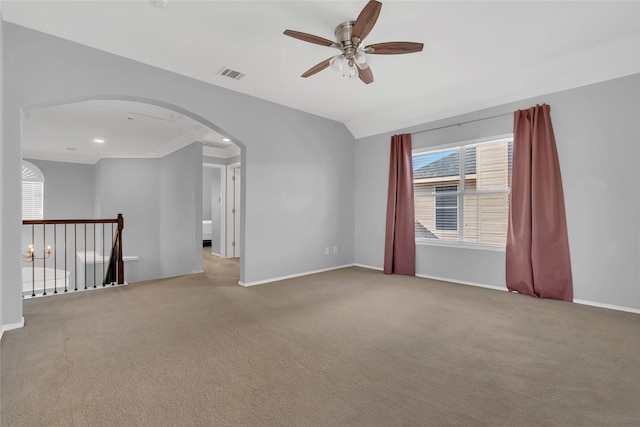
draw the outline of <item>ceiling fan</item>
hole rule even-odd
[[[335,30],[336,42],[317,36],[297,31],[286,29],[284,34],[304,41],[324,46],[337,48],[343,52],[325,60],[312,67],[300,76],[305,78],[313,75],[331,66],[338,71],[341,71],[343,76],[352,77],[358,76],[365,84],[371,84],[374,80],[372,72],[366,61],[366,54],[403,54],[423,51],[423,43],[409,42],[389,42],[364,45],[363,41],[373,28],[381,11],[382,3],[374,0],[370,0],[360,13],[356,20],[343,23],[337,26]]]

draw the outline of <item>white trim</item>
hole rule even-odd
[[[202,166],[206,168],[218,169],[220,172],[220,194],[218,203],[211,197],[211,203],[212,219],[214,210],[217,203],[219,208],[219,239],[221,253],[226,247],[226,175],[226,165],[220,164],[209,163],[205,161]],[[219,254],[211,253],[221,258],[223,257]],[[212,237],[212,243],[211,247],[213,248],[213,234]],[[213,186],[212,191],[213,193]]]
[[[447,282],[451,283],[477,287],[500,291],[508,291],[506,287],[501,287],[490,285],[482,284],[474,282],[465,281],[428,275],[416,274],[416,277]]]
[[[225,165],[223,164],[209,163],[205,161],[203,163],[203,167],[208,168],[214,168],[221,169],[225,168]]]
[[[315,274],[335,270],[355,266],[355,264],[348,264],[311,271],[290,275],[278,277],[257,281],[247,283],[240,281],[238,283],[240,286],[247,287],[269,283],[274,282],[285,280],[293,278]]]
[[[412,162],[415,157],[438,152],[447,152],[456,150],[459,154],[459,171],[457,175],[458,180],[457,184],[443,184],[443,182],[433,182],[433,192],[428,196],[433,198],[433,211],[434,215],[433,228],[435,232],[457,231],[458,235],[457,240],[444,238],[442,241],[460,244],[473,243],[466,241],[465,230],[462,225],[465,219],[465,196],[482,196],[486,194],[510,194],[510,188],[498,190],[482,190],[476,189],[467,191],[465,183],[467,177],[465,164],[467,148],[471,146],[477,146],[510,142],[513,143],[513,133],[485,137],[464,141],[454,142],[437,146],[431,146],[412,149]],[[439,229],[438,226],[438,193],[437,188],[456,185],[456,192],[443,192],[442,195],[449,196],[456,195],[456,210],[457,226],[456,230]],[[417,184],[423,184],[428,179],[419,179]],[[440,206],[440,209],[453,210],[452,208]],[[413,181],[414,190],[416,185],[416,178]],[[419,239],[423,241],[434,240],[432,239]],[[479,243],[482,245],[486,243]]]
[[[384,270],[382,267],[378,267],[361,264],[356,263],[354,266],[363,268],[375,270],[379,271],[383,271]]]
[[[203,145],[203,156],[214,157],[222,158],[227,159],[240,155],[241,151],[241,148],[233,143],[229,143],[231,144],[225,148],[218,148],[210,147]]]
[[[73,157],[69,157],[69,152],[63,153],[48,153],[30,150],[22,150],[22,157],[35,160],[40,160],[61,162],[79,164],[88,164],[93,165],[97,163],[100,159],[92,155],[76,155],[77,151],[72,153],[74,153]]]
[[[225,258],[239,258],[239,251],[241,236],[236,236],[238,230],[236,226],[235,220],[240,221],[239,215],[242,210],[241,195],[238,197],[236,190],[242,191],[236,187],[236,182],[233,178],[237,169],[242,170],[241,162],[236,162],[231,164],[226,165],[225,180],[225,184],[226,188],[225,192],[226,198],[225,207],[225,246],[224,248]],[[234,239],[238,239],[234,247]],[[237,202],[239,208],[235,208]],[[221,251],[224,249],[221,245]]]
[[[418,155],[433,151],[445,150],[451,148],[462,147],[467,145],[480,144],[494,142],[500,142],[509,141],[513,140],[513,133],[507,133],[507,134],[485,137],[463,141],[460,141],[432,146],[416,148],[412,150],[412,155]]]
[[[1,330],[0,331],[0,340],[4,332],[11,330],[20,328],[24,327],[25,321],[24,317],[21,317],[21,318],[20,322],[9,324],[3,325]]]
[[[600,303],[586,300],[574,299],[572,303],[583,305],[585,305],[614,310],[632,313],[636,314],[640,314],[640,309],[609,304]],[[433,276],[416,274],[416,277],[455,283],[501,291],[509,291],[506,287],[499,287],[470,282],[455,280]]]
[[[585,305],[614,310],[632,313],[636,314],[640,314],[640,309],[615,305],[601,303],[585,300],[574,299],[573,302],[577,304]]]
[[[187,133],[179,136],[165,145],[158,147],[155,151],[156,156],[161,158],[190,145],[196,142],[200,142],[200,134],[193,131],[190,131]]]
[[[246,287],[269,283],[288,279],[303,276],[350,267],[357,267],[380,271],[384,268],[355,263],[318,270],[274,278],[265,280],[246,283],[239,281],[239,285]],[[429,275],[416,274],[415,277],[446,282],[451,283],[477,287],[504,292],[508,292],[507,288],[473,282],[452,279]],[[626,312],[640,314],[640,309],[600,303],[584,300],[574,299],[572,303]]]
[[[219,253],[211,252],[210,253],[210,254],[219,257],[217,258],[222,258],[220,254]]]
[[[479,250],[485,250],[502,252],[506,252],[506,245],[496,244],[482,243],[464,242],[449,240],[450,241],[424,238],[416,238],[416,245],[427,246],[436,246],[456,248]]]

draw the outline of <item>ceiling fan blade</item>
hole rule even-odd
[[[336,43],[327,39],[317,36],[297,31],[286,29],[283,34],[308,42],[320,45],[329,47],[336,46]]]
[[[352,37],[357,37],[361,41],[368,35],[376,23],[382,7],[382,3],[374,0],[370,0],[360,13],[354,24],[352,31]]]
[[[365,47],[365,52],[369,54],[404,54],[408,53],[419,52],[423,50],[423,43],[409,42],[387,42],[383,43],[380,43],[369,45]]]
[[[303,74],[300,76],[305,78],[313,75],[321,71],[330,66],[331,61],[333,57],[331,57],[319,63],[308,70]]]
[[[374,81],[373,74],[372,75],[371,67],[368,67],[364,68],[359,68],[358,71],[358,75],[361,81],[362,80],[365,84],[369,84]]]

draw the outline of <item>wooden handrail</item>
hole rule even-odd
[[[69,274],[67,268],[67,225],[71,225],[73,247],[69,246],[76,253],[73,263],[75,270],[75,285],[72,289],[77,291],[79,271],[77,261],[80,252],[77,252],[77,226],[83,226],[84,230],[84,256],[80,262],[84,263],[84,289],[87,289],[87,263],[91,263],[91,259],[87,257],[88,251],[93,254],[94,283],[93,287],[96,288],[96,258],[104,259],[105,243],[105,224],[111,224],[111,229],[114,234],[108,264],[108,270],[105,275],[104,261],[100,261],[103,265],[103,278],[102,285],[113,284],[124,284],[124,264],[122,242],[122,231],[124,227],[123,215],[118,213],[117,218],[101,219],[59,219],[23,220],[22,224],[31,228],[31,240],[32,244],[27,255],[23,255],[23,261],[31,263],[32,271],[31,296],[36,296],[35,261],[42,263],[42,295],[47,295],[47,273],[51,268],[47,269],[47,259],[53,252],[53,293],[57,293],[58,286],[57,277],[58,273],[57,262],[57,239],[56,235],[58,227],[64,225],[64,241],[62,245],[62,251],[64,255],[64,293],[68,290],[67,278]],[[36,226],[42,226],[42,238],[43,252],[42,257],[35,253],[33,249],[35,238],[34,230]],[[97,224],[102,224],[102,247],[103,255],[96,257],[96,228]],[[93,225],[93,252],[87,245],[87,225]],[[46,246],[47,230],[53,231],[53,241],[50,246]]]
[[[117,284],[124,284],[124,263],[122,249],[122,231],[124,227],[124,222],[122,214],[118,214],[118,217],[116,221],[117,227],[114,233],[108,268],[107,272],[104,279],[104,283],[113,283],[115,280]]]
[[[117,262],[118,264],[118,279],[117,284],[124,284],[124,264],[122,247],[122,231],[124,227],[124,222],[122,214],[119,213],[117,219],[117,223],[118,243],[119,241],[118,248]]]
[[[118,223],[119,219],[61,219],[59,220],[23,220],[23,225],[40,225],[63,224],[86,224],[109,223]],[[121,217],[121,214],[118,215]]]

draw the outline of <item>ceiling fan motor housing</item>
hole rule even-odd
[[[338,43],[341,47],[346,58],[351,60],[357,51],[357,45],[360,41],[352,39],[352,31],[355,21],[348,21],[337,26],[335,30],[335,35]]]

